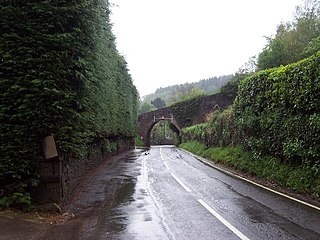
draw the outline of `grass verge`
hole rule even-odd
[[[206,148],[204,144],[196,141],[181,143],[179,147],[200,156],[204,157],[217,163],[221,163],[222,164],[258,178],[267,180],[280,186],[285,187],[297,193],[310,194],[318,201],[320,200],[320,176],[312,168],[305,166],[293,166],[282,163],[281,161],[273,157],[258,157],[251,153],[243,151],[239,146],[231,147],[223,147],[225,148],[216,147]]]

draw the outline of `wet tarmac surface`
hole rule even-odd
[[[86,190],[83,197],[69,210],[81,217],[85,215],[79,239],[194,239],[316,239],[320,239],[320,212],[269,192],[224,174],[203,164],[188,154],[174,147],[160,147],[153,147],[148,151],[137,149],[129,155],[121,159],[109,168],[100,172]]]
[[[180,240],[224,239],[320,239],[320,211],[285,198],[225,174],[202,163],[187,153],[170,146],[154,146],[150,150],[142,149],[136,149],[114,162],[109,166],[98,171],[82,191],[77,200],[71,205],[69,211],[76,216],[61,224],[52,226],[43,236],[29,239],[83,239],[140,240],[175,239]]]

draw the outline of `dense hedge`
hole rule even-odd
[[[201,123],[203,124],[199,124],[195,125],[185,128],[182,129],[182,142],[186,142],[195,140],[202,143],[206,143],[207,142],[207,138],[208,124],[206,123]]]
[[[208,122],[196,125],[195,125],[182,129],[183,137],[183,142],[186,142],[195,140],[201,143],[205,144],[206,147],[212,147],[210,146],[220,147],[224,147],[236,145],[240,142],[240,137],[237,126],[235,121],[232,107],[230,107],[223,111],[215,111],[211,113],[208,117]]]
[[[231,148],[240,146],[244,151],[248,150],[252,156],[247,160],[240,164],[237,157],[231,157],[233,166],[241,166],[241,170],[250,171],[251,166],[255,165],[252,173],[272,180],[301,192],[310,192],[319,198],[320,194],[319,182],[320,178],[320,59],[320,52],[313,56],[297,63],[282,67],[259,72],[241,81],[239,86],[237,98],[234,102],[233,107],[223,111],[215,111],[209,117],[208,122],[182,129],[184,146],[195,145],[191,150],[198,154],[206,154],[212,151],[219,152],[226,151],[227,155],[219,157],[226,158]],[[269,164],[279,167],[280,171],[273,168],[268,169]],[[214,156],[214,160],[229,160],[225,159],[218,159]]]
[[[37,182],[29,179],[36,179],[36,166],[41,154],[40,143],[42,138],[50,134],[54,134],[62,153],[85,154],[86,146],[95,138],[114,138],[118,136],[134,136],[136,129],[137,101],[138,95],[127,69],[125,60],[118,52],[115,45],[115,39],[112,33],[109,18],[110,11],[108,2],[101,0],[56,1],[42,0],[9,1],[4,0],[0,4],[0,19],[1,23],[0,48],[0,154],[0,197],[15,191],[23,191],[28,184]]]
[[[251,76],[240,83],[237,97],[234,103],[235,116],[239,130],[243,136],[241,144],[248,149],[254,150],[262,154],[270,154],[279,158],[287,160],[293,163],[299,163],[308,162],[312,164],[319,164],[320,154],[320,51],[318,54],[294,64],[260,72]]]

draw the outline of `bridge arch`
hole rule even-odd
[[[181,141],[181,128],[187,127],[207,121],[207,116],[210,112],[221,109],[224,109],[232,104],[232,98],[222,93],[217,94],[210,95],[208,96],[204,96],[177,103],[169,107],[162,108],[154,111],[143,113],[138,116],[138,133],[143,141],[145,146],[150,146],[150,137],[151,131],[155,124],[160,121],[164,120],[170,122],[171,129],[179,135]]]
[[[170,127],[172,131],[178,134],[179,138],[181,137],[181,128],[177,122],[175,120],[172,112],[170,108],[164,108],[149,112],[141,114],[140,114],[138,119],[139,125],[138,133],[143,141],[145,146],[150,146],[151,140],[150,142],[151,132],[153,128],[158,122],[162,121],[166,121],[170,123]]]
[[[180,139],[181,135],[181,129],[178,125],[173,119],[173,121],[166,119],[159,119],[150,124],[148,129],[146,133],[144,142],[146,146],[150,146],[151,142],[151,134],[152,130],[156,124],[162,121],[166,121],[170,123],[170,129],[174,132],[179,136]]]

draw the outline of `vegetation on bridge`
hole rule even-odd
[[[38,1],[28,0],[22,2],[5,0],[0,3],[0,18],[2,26],[2,33],[0,37],[0,127],[1,139],[0,150],[1,154],[0,169],[0,206],[19,205],[30,208],[30,196],[28,192],[28,187],[38,184],[37,163],[42,156],[40,145],[42,138],[53,133],[62,153],[77,155],[82,155],[86,153],[87,145],[95,139],[111,139],[121,136],[131,137],[135,135],[136,127],[137,93],[127,69],[125,60],[118,52],[115,45],[115,38],[111,31],[111,25],[109,19],[109,7],[105,0],[90,1],[86,0],[72,1],[52,1],[42,0]],[[112,148],[112,143],[107,140],[104,143],[111,143],[110,147],[103,145],[106,150]]]
[[[201,95],[199,95],[189,99],[182,101],[178,102],[170,106],[171,111],[172,110],[175,120],[179,123],[181,127],[185,127],[189,126],[192,122],[191,120],[195,118],[195,116],[199,115],[199,114],[201,107],[201,103],[202,103],[205,96]]]

